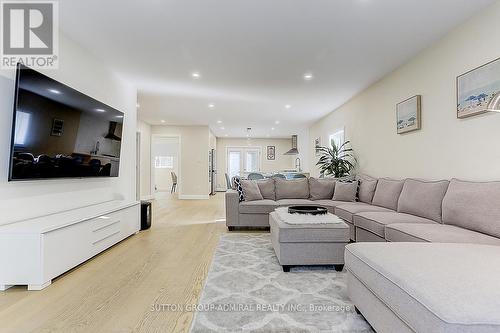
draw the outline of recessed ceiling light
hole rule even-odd
[[[161,123],[165,123],[165,120],[161,120]]]
[[[272,126],[271,130],[275,130],[274,126],[273,128]]]
[[[208,106],[209,108],[213,108],[216,106],[213,104],[209,104]]]
[[[278,120],[276,120],[275,123],[277,125],[281,122]]]
[[[226,129],[224,127],[220,127],[221,131],[222,130]]]
[[[137,108],[140,108],[140,104],[138,102],[136,105]]]
[[[290,109],[292,107],[290,106],[292,105],[289,104],[285,105],[286,110],[287,109]]]
[[[225,137],[229,136],[227,135],[229,134],[225,134]]]
[[[105,112],[107,111],[101,108],[96,108],[95,111],[99,112],[103,113],[101,112]]]
[[[303,77],[305,79],[303,80],[309,81],[313,79],[313,74],[311,73],[305,73]]]
[[[49,92],[56,94],[61,94],[61,91],[60,91],[56,89],[48,89]]]
[[[119,116],[116,116],[116,118],[123,118],[125,116],[121,115],[117,115]]]
[[[195,79],[199,79],[201,76],[199,72],[194,72],[190,75]]]
[[[223,122],[220,120],[218,120],[217,123],[220,124]]]
[[[270,135],[268,134],[266,134],[266,137],[270,137]]]

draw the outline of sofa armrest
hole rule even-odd
[[[225,198],[226,220],[226,224],[228,227],[231,226],[238,226],[239,224],[239,217],[238,219],[239,211],[239,195],[237,191],[235,190],[229,189],[225,194]]]

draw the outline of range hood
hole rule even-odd
[[[108,132],[105,137],[106,139],[110,139],[118,141],[121,141],[121,137],[119,137],[116,135],[117,125],[119,123],[112,121],[110,121],[109,128]]]
[[[298,136],[296,135],[292,135],[292,148],[283,155],[297,155],[299,153],[297,147],[297,142]]]

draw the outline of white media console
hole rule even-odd
[[[140,202],[125,202],[121,200],[113,200],[99,204],[1,226],[0,227],[0,290],[4,290],[14,285],[27,285],[29,290],[40,290],[50,285],[52,279],[89,259],[140,230]]]

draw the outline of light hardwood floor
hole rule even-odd
[[[41,291],[28,292],[25,287],[15,287],[0,293],[0,332],[104,332],[108,333],[129,332],[188,332],[193,314],[189,313],[165,311],[151,311],[154,304],[195,304],[199,297],[220,234],[225,233],[223,192],[208,200],[177,200],[170,197],[157,200],[154,207],[155,213],[152,228],[131,237],[53,281],[52,285]]]

